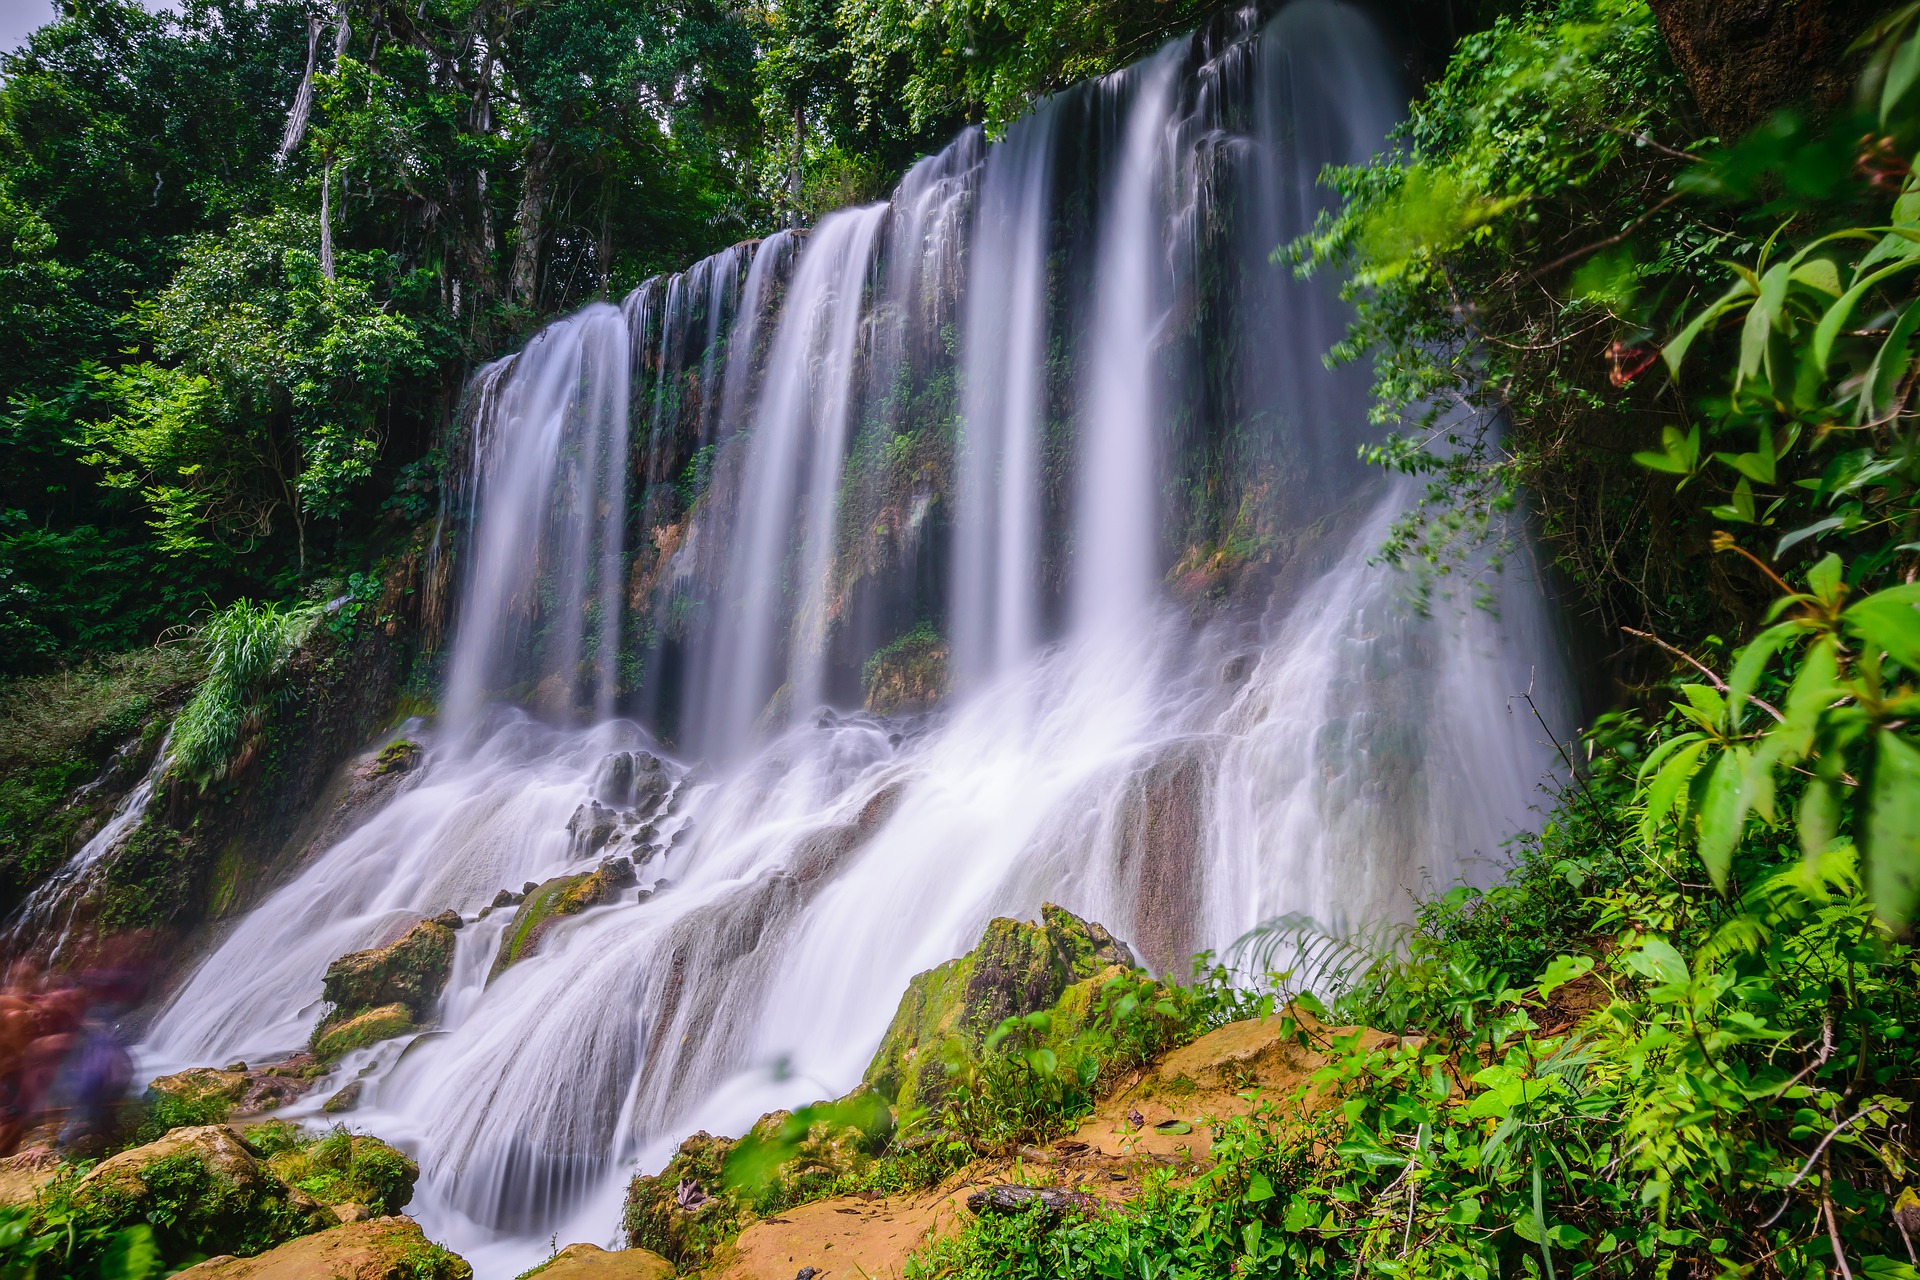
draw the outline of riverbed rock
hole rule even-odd
[[[570,819],[567,828],[570,838],[570,860],[584,859],[600,851],[618,832],[620,825],[620,815],[614,810],[604,807],[596,800],[590,800],[578,808]]]
[[[282,1108],[306,1094],[323,1070],[315,1057],[300,1053],[280,1063],[252,1068],[242,1061],[223,1068],[192,1068],[152,1080],[147,1088],[156,1103],[170,1103],[172,1114],[180,1118],[195,1117],[209,1120],[254,1115]]]
[[[399,1212],[410,1202],[419,1174],[418,1165],[406,1154],[375,1137],[338,1128],[319,1138],[297,1131],[291,1140],[267,1158],[267,1167],[285,1182],[305,1189],[330,1211],[341,1205],[362,1205],[370,1218]],[[248,1141],[255,1142],[253,1131],[249,1130]],[[256,1141],[256,1149],[265,1149]]]
[[[216,1256],[174,1274],[187,1280],[472,1280],[472,1269],[462,1258],[429,1241],[411,1218],[388,1216],[339,1226],[301,1238],[254,1257]]]
[[[69,1194],[79,1222],[89,1228],[111,1229],[158,1219],[176,1252],[252,1254],[335,1224],[333,1216],[316,1199],[279,1178],[229,1125],[176,1128],[158,1141],[120,1153],[101,1163],[75,1184]]]
[[[631,1248],[609,1251],[588,1243],[576,1243],[568,1246],[547,1262],[523,1275],[522,1280],[538,1275],[545,1280],[671,1280],[676,1274],[674,1266],[658,1254],[643,1248]]]
[[[396,1003],[405,1006],[416,1021],[425,1021],[432,1013],[450,975],[455,945],[453,929],[438,921],[424,918],[407,929],[400,937],[387,945],[344,955],[330,964],[323,978],[323,996],[335,1006],[331,1020],[344,1020],[368,1009]]]
[[[1130,950],[1101,925],[1085,921],[1055,904],[1044,904],[1039,924],[999,917],[989,922],[978,946],[969,954],[914,976],[864,1077],[866,1083],[903,1109],[933,1105],[945,1088],[944,1046],[955,1039],[975,1050],[1003,1019],[1064,1006],[1084,1017],[1095,987],[1137,966]],[[1080,1029],[1058,1021],[1049,1034],[1063,1038]],[[1086,999],[1069,998],[1069,988],[1085,987],[1074,994]]]
[[[489,982],[516,962],[535,953],[542,938],[558,920],[616,900],[622,889],[635,883],[632,863],[625,858],[610,859],[593,872],[555,877],[530,888],[503,937],[489,976]]]
[[[343,1022],[325,1021],[316,1030],[312,1043],[313,1055],[323,1063],[331,1063],[355,1049],[411,1032],[417,1025],[406,1005],[396,1003],[369,1010]]]

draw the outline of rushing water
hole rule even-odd
[[[467,918],[436,1027],[350,1055],[307,1105],[358,1075],[367,1085],[355,1123],[408,1145],[424,1170],[413,1212],[487,1274],[511,1275],[543,1254],[547,1238],[610,1240],[623,1181],[697,1128],[739,1133],[764,1111],[842,1092],[857,1081],[911,975],[969,949],[994,914],[1032,915],[1048,899],[1110,926],[1162,971],[1282,911],[1347,925],[1408,912],[1411,891],[1477,875],[1527,815],[1549,751],[1508,699],[1526,689],[1557,711],[1556,644],[1539,586],[1517,561],[1502,578],[1500,611],[1411,612],[1372,553],[1413,494],[1352,462],[1365,430],[1364,384],[1319,365],[1341,317],[1325,288],[1292,281],[1266,255],[1312,222],[1320,166],[1367,156],[1393,119],[1396,95],[1375,35],[1351,9],[1303,0],[1262,26],[1248,13],[1046,104],[991,146],[972,130],[910,172],[891,202],[840,211],[562,320],[475,379],[451,509],[464,523],[463,589],[442,717],[405,789],[241,922],[155,1021],[145,1051],[152,1066],[267,1059],[305,1045],[327,962],[450,906]],[[479,913],[500,888],[592,867],[611,852],[635,861],[640,891],[562,922],[529,958],[487,981],[510,912]],[[865,660],[916,618],[943,621],[956,691],[938,712],[885,718],[854,710]],[[608,849],[583,848],[568,825],[589,800],[627,814]],[[638,797],[610,757],[657,755],[671,784]],[[1260,570],[1210,579],[1230,542]]]

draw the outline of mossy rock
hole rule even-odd
[[[344,955],[330,964],[323,979],[323,995],[335,1007],[329,1021],[345,1020],[369,1009],[398,1003],[405,1006],[416,1022],[429,1019],[449,978],[456,944],[454,930],[438,920],[419,920],[391,944]]]
[[[316,1029],[312,1043],[312,1051],[316,1059],[324,1063],[332,1063],[353,1050],[412,1031],[417,1024],[406,1006],[396,1003],[369,1010],[344,1021],[325,1020]]]
[[[185,1280],[440,1280],[472,1280],[472,1268],[459,1256],[428,1240],[416,1224],[405,1217],[384,1217],[352,1223],[293,1241],[252,1258],[212,1257],[174,1275]]]
[[[738,1232],[746,1210],[726,1189],[725,1164],[737,1142],[701,1131],[686,1139],[659,1174],[631,1179],[623,1206],[622,1226],[629,1248],[653,1250],[683,1272],[697,1269],[709,1259],[715,1249]]]
[[[57,1186],[39,1201],[39,1213],[50,1217],[64,1209],[80,1227],[107,1231],[142,1223],[153,1223],[164,1256],[177,1257],[200,1253],[253,1254],[335,1224],[336,1218],[312,1196],[286,1183],[265,1164],[234,1129],[223,1124],[175,1129],[158,1141],[114,1155],[71,1185]]]
[[[409,739],[402,738],[390,743],[379,752],[369,774],[373,777],[380,777],[390,774],[407,772],[416,764],[422,753],[421,745]]]
[[[881,715],[928,709],[945,695],[949,681],[949,645],[930,625],[924,623],[875,652],[864,665],[862,676],[867,709]]]
[[[1097,989],[1117,973],[1137,968],[1130,951],[1101,925],[1083,920],[1055,904],[1044,904],[1039,924],[999,917],[989,922],[979,945],[968,954],[913,977],[863,1081],[904,1111],[933,1106],[946,1083],[942,1048],[955,1039],[975,1051],[1005,1018],[1046,1010],[1056,1012],[1049,1040],[1068,1038],[1087,1023]]]
[[[489,975],[489,982],[513,964],[535,953],[542,938],[558,920],[613,901],[621,889],[634,883],[631,863],[615,859],[593,872],[555,877],[542,883],[524,897],[502,941]]]
[[[420,1172],[416,1163],[404,1153],[377,1138],[339,1128],[316,1140],[305,1134],[286,1150],[276,1151],[267,1160],[268,1168],[278,1177],[324,1206],[361,1204],[375,1217],[400,1212],[410,1201]]]
[[[190,1069],[154,1079],[148,1087],[153,1094],[165,1098],[182,1107],[193,1109],[226,1107],[230,1109],[245,1097],[251,1085],[249,1075],[243,1070],[230,1070],[203,1067]]]

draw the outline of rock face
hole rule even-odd
[[[341,956],[328,967],[323,979],[323,993],[333,1007],[316,1027],[312,1039],[313,1054],[324,1063],[333,1061],[351,1048],[402,1033],[430,1018],[450,975],[455,946],[454,929],[439,918],[419,920],[391,944]]]
[[[553,1259],[523,1276],[522,1280],[538,1274],[545,1280],[672,1280],[676,1273],[673,1265],[659,1255],[643,1248],[608,1251],[587,1243],[575,1243],[561,1250]]]
[[[940,1048],[955,1037],[976,1048],[1003,1019],[1063,1005],[1070,1009],[1087,1007],[1091,1002],[1065,999],[1071,987],[1105,981],[1111,973],[1137,968],[1131,952],[1101,925],[1084,921],[1059,906],[1044,904],[1039,925],[1000,917],[991,921],[975,951],[914,977],[865,1076],[865,1082],[902,1109],[929,1106],[937,1100],[946,1079]],[[1074,1028],[1055,1027],[1056,1034],[1067,1034]]]
[[[296,1240],[254,1257],[215,1256],[174,1275],[198,1280],[471,1280],[473,1270],[463,1259],[428,1241],[417,1225],[406,1217],[382,1217],[340,1226]]]
[[[518,960],[535,953],[540,941],[557,920],[615,900],[620,891],[636,883],[632,863],[623,857],[606,860],[595,872],[555,877],[530,889],[521,903],[503,939],[488,978],[492,980]]]
[[[89,1225],[111,1228],[152,1221],[165,1233],[170,1254],[193,1253],[253,1254],[334,1224],[334,1216],[313,1197],[287,1184],[262,1162],[236,1131],[224,1124],[175,1129],[158,1141],[120,1153],[99,1165],[72,1187],[71,1202]]]

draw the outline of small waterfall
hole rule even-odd
[[[60,959],[88,882],[101,862],[122,846],[143,818],[170,762],[171,728],[162,739],[150,766],[135,786],[129,790],[100,829],[52,875],[39,885],[21,904],[7,928],[0,953],[17,953],[53,934],[48,960]]]
[[[462,421],[470,435],[447,518],[464,520],[459,611],[442,716],[407,787],[242,921],[154,1022],[145,1055],[155,1069],[291,1052],[312,1030],[327,962],[450,906],[467,918],[436,1027],[349,1055],[324,1089],[363,1079],[362,1125],[409,1147],[424,1170],[413,1212],[491,1276],[537,1262],[548,1238],[609,1240],[622,1181],[697,1128],[738,1133],[765,1111],[839,1093],[857,1081],[911,975],[970,948],[988,919],[1055,901],[1112,927],[1164,972],[1277,912],[1307,911],[1332,924],[1408,914],[1410,890],[1488,876],[1486,861],[1521,826],[1552,753],[1507,704],[1523,688],[1569,724],[1543,589],[1518,556],[1500,583],[1500,610],[1413,614],[1372,552],[1415,494],[1354,461],[1368,430],[1365,375],[1321,366],[1344,317],[1325,283],[1293,281],[1267,255],[1313,223],[1323,165],[1360,161],[1380,144],[1398,106],[1386,55],[1365,17],[1331,0],[1297,0],[1269,21],[1234,12],[1130,69],[1054,96],[991,145],[974,129],[911,169],[892,198],[733,249],[556,323],[474,379]],[[635,862],[641,890],[556,924],[530,956],[488,980],[510,912],[480,914],[500,888],[592,868],[613,850]],[[950,670],[954,691],[932,712],[870,714],[860,703],[903,652],[919,699]],[[651,809],[607,792],[608,758],[646,751],[676,780]],[[567,827],[589,800],[618,809],[615,844],[585,849]]]

